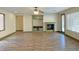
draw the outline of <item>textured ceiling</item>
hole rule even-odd
[[[3,9],[17,14],[33,14],[34,8],[32,7],[0,7],[0,9]],[[39,7],[40,11],[41,10],[46,14],[50,14],[57,13],[64,10],[70,8],[68,7]]]

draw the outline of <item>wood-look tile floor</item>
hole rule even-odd
[[[71,38],[59,33],[55,32],[34,32],[30,33],[16,32],[16,33],[10,36],[3,39],[1,39],[0,44],[0,51],[78,51],[79,49],[79,41],[77,41]]]

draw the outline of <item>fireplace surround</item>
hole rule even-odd
[[[55,31],[55,22],[45,22],[45,27],[46,31]]]

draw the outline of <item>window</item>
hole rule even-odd
[[[5,19],[3,18],[5,18],[4,14],[1,14],[0,12],[0,31],[4,30],[5,28],[4,23],[5,25],[4,21]]]
[[[67,21],[66,19],[67,28],[66,26],[67,29],[75,32],[79,32],[79,12],[75,12],[77,13],[68,14],[67,17]]]
[[[64,26],[65,14],[60,15],[62,16],[62,32],[64,32],[65,31]]]

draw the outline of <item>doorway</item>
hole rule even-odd
[[[65,14],[62,14],[61,16],[61,20],[62,24],[61,22],[62,26],[61,30],[64,34],[65,30]]]
[[[16,16],[16,31],[23,31],[23,16],[19,15],[21,16]]]

